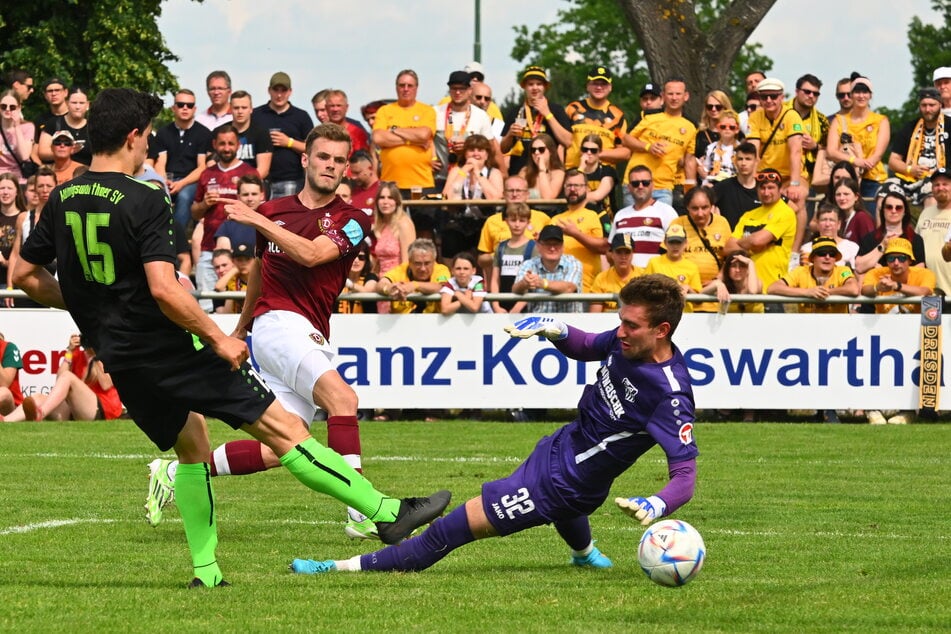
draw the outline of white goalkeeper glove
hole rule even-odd
[[[618,508],[631,517],[635,519],[645,526],[649,525],[653,520],[663,517],[666,511],[666,503],[660,498],[656,496],[650,496],[646,498],[641,497],[623,498],[619,497],[615,499],[615,503]]]
[[[563,339],[568,336],[568,330],[565,324],[550,317],[535,316],[531,316],[522,319],[516,322],[512,325],[505,326],[504,329],[511,337],[525,339],[536,335],[546,338],[551,341],[555,341]]]

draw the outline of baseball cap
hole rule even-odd
[[[757,88],[757,92],[776,92],[785,93],[785,86],[779,79],[767,77],[758,83]]]
[[[523,73],[520,83],[522,86],[529,79],[534,78],[541,79],[546,85],[550,83],[547,73],[543,67],[535,65],[531,65]]]
[[[539,233],[538,241],[543,242],[547,240],[555,240],[559,242],[564,242],[563,230],[560,227],[552,225],[546,225]]]
[[[914,255],[911,243],[905,238],[896,237],[890,239],[886,244],[884,253],[886,254],[894,253],[907,255],[914,262]]]
[[[934,171],[929,178],[929,182],[933,182],[937,177],[942,177],[951,179],[951,170],[946,167],[937,167]]]
[[[613,76],[610,70],[603,66],[596,66],[589,69],[587,76],[587,81],[603,80],[609,83],[612,83]]]
[[[665,241],[670,242],[682,242],[686,241],[686,233],[682,225],[676,224],[671,224],[668,228],[665,234]]]
[[[66,81],[59,77],[54,76],[46,80],[43,85],[44,90],[55,84],[61,85],[63,88],[67,88],[69,84]]]
[[[936,69],[933,73],[933,82],[936,82],[941,79],[951,79],[951,67],[944,66]]]
[[[652,83],[647,83],[641,91],[638,97],[642,97],[649,94],[659,97],[662,96],[659,87]]]
[[[940,94],[938,90],[932,87],[926,87],[919,90],[918,97],[919,101],[930,99],[937,101],[941,104],[941,98]]]
[[[269,83],[269,88],[273,88],[277,86],[283,86],[289,89],[292,87],[290,78],[288,74],[284,72],[275,72],[271,77]]]
[[[247,243],[238,243],[233,246],[232,252],[234,258],[242,257],[249,258],[254,257],[254,245]]]
[[[65,137],[71,142],[75,141],[75,139],[69,130],[63,129],[64,130],[59,130],[53,133],[51,137],[51,142],[56,140],[56,139]]]
[[[462,85],[469,86],[471,81],[470,73],[463,71],[452,71],[446,84],[450,86],[455,85]]]
[[[611,250],[626,249],[633,251],[634,250],[632,238],[630,233],[617,233],[611,241]]]
[[[464,67],[464,71],[469,74],[470,78],[476,77],[480,81],[484,81],[485,77],[484,69],[481,63],[475,61],[471,61]]]
[[[838,248],[836,241],[832,238],[825,236],[818,236],[811,241],[811,252],[814,253],[821,249],[831,249],[835,251],[838,257],[841,257],[841,253]]]

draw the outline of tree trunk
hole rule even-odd
[[[673,77],[683,77],[692,97],[685,106],[685,115],[699,122],[705,93],[714,89],[725,89],[729,84],[729,74],[740,49],[777,0],[733,0],[707,29],[701,30],[693,0],[617,0],[644,48],[644,54],[652,80],[660,84]],[[730,95],[735,99],[744,96]]]

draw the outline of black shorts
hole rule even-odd
[[[135,423],[161,451],[167,451],[174,446],[190,411],[221,419],[234,429],[257,420],[275,399],[273,393],[248,363],[243,364],[239,371],[232,371],[229,365],[206,346],[200,350],[156,360],[148,366],[119,370],[110,373],[124,405]]]

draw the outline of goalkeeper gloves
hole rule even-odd
[[[568,330],[565,324],[550,317],[535,316],[531,316],[522,319],[516,322],[512,325],[505,326],[504,329],[511,337],[525,339],[536,335],[546,338],[551,341],[555,341],[563,339],[568,336]]]
[[[650,496],[646,498],[641,497],[623,498],[619,497],[615,499],[616,506],[629,516],[635,519],[645,526],[649,525],[653,520],[663,517],[666,511],[666,503],[660,498],[656,496]]]

